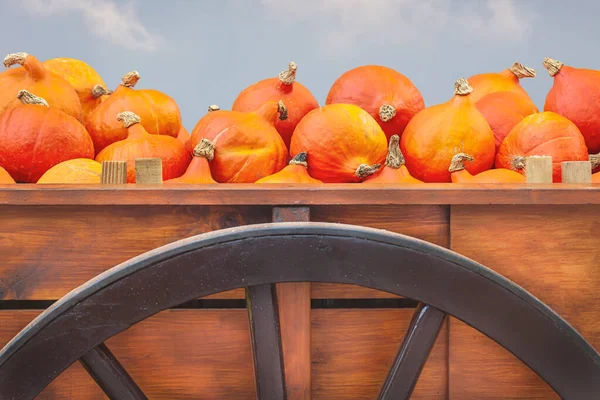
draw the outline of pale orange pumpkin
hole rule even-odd
[[[82,158],[78,158],[61,162],[48,170],[40,178],[37,182],[39,184],[97,184],[101,183],[102,164],[92,159]]]
[[[0,184],[12,184],[16,183],[12,177],[10,175],[4,168],[0,167]]]
[[[476,103],[485,96],[492,93],[504,91],[508,91],[520,94],[529,97],[527,93],[520,83],[520,79],[527,78],[533,78],[537,75],[534,69],[527,67],[520,63],[515,63],[510,67],[498,73],[485,73],[477,74],[468,78],[469,84],[473,87],[473,91],[471,95],[471,100]]]
[[[473,156],[463,153],[458,153],[453,158],[449,170],[451,174],[451,179],[452,183],[525,183],[525,177],[519,173],[509,169],[502,168],[487,170],[475,175],[470,174],[465,168],[465,161],[473,162],[474,160]]]
[[[400,139],[398,135],[393,135],[389,141],[388,152],[384,166],[380,171],[364,180],[363,183],[387,184],[400,183],[423,183],[423,182],[413,177],[405,166],[405,160],[400,148],[399,143]]]
[[[401,138],[400,146],[405,158],[406,166],[411,172],[412,176],[425,182],[451,182],[451,177],[448,168],[455,154],[460,152],[473,155],[474,161],[465,168],[472,174],[478,174],[493,167],[495,152],[495,141],[493,132],[484,117],[477,109],[470,96],[472,89],[467,80],[461,77],[455,84],[455,96],[447,102],[429,107],[420,112],[410,121]]]
[[[300,152],[290,161],[288,165],[280,171],[272,175],[260,179],[255,182],[259,184],[266,183],[298,183],[321,184],[322,182],[311,177],[308,173],[307,152]]]
[[[164,184],[213,184],[217,183],[213,178],[211,172],[209,162],[213,160],[215,148],[211,141],[207,139],[201,139],[199,143],[195,147],[192,153],[193,157],[186,171],[182,176],[165,181]]]

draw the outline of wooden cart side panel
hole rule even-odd
[[[451,249],[492,269],[516,283],[550,306],[585,337],[596,349],[600,348],[600,252],[600,208],[592,206],[451,206]],[[500,392],[505,399],[520,398],[553,398],[547,385],[517,359],[489,339],[465,325],[453,320],[450,325],[450,399],[497,399]]]

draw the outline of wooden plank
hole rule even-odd
[[[445,206],[316,206],[311,208],[311,221],[351,224],[386,230],[414,237],[445,247],[449,247],[449,208]],[[330,284],[312,283],[311,298],[397,298],[397,296],[387,293],[353,285]]]
[[[209,400],[224,399],[253,399],[255,395],[248,317],[246,311],[241,310],[171,310],[162,312],[136,325],[107,341],[108,346],[151,400],[177,400],[200,398]],[[412,317],[413,309],[359,310],[322,309],[312,311],[313,400],[330,399],[342,400],[375,398],[391,365]],[[413,394],[413,399],[422,400],[445,399],[447,382],[447,328],[443,327]],[[44,400],[105,400],[105,396],[78,362],[56,379],[38,398]],[[0,347],[4,344],[40,312],[38,311],[6,311],[0,311]]]
[[[552,206],[546,207],[524,206],[452,206],[451,219],[451,237],[452,249],[483,264],[508,278],[546,303],[578,330],[595,348],[600,349],[600,249],[600,208],[593,206]],[[455,399],[497,399],[500,392],[503,399],[522,398],[548,398],[548,387],[531,376],[533,372],[514,357],[469,327],[451,324],[450,343],[450,396]],[[477,364],[476,377],[472,376],[473,366]]]
[[[26,299],[49,300],[57,299],[93,277],[118,264],[145,252],[174,241],[202,233],[233,226],[269,222],[271,218],[271,210],[267,207],[210,207],[154,206],[135,207],[97,206],[93,207],[77,206],[70,207],[52,206],[0,206],[0,251],[2,258],[0,265],[0,299]]]
[[[380,187],[356,184],[331,184],[306,187],[287,184],[270,184],[268,188],[262,185],[241,184],[181,185],[174,187],[164,187],[160,185],[38,185],[34,184],[0,185],[0,205],[158,205],[271,205],[275,206],[328,205],[456,205],[481,204],[600,204],[600,184],[589,185],[533,184],[447,184],[403,185]]]

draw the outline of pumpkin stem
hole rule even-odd
[[[396,114],[396,109],[392,106],[388,104],[385,104],[380,107],[379,112],[379,116],[381,120],[381,121],[386,122],[390,121]]]
[[[92,88],[91,92],[94,99],[97,99],[105,95],[109,95],[112,94],[112,91],[99,84],[97,84]]]
[[[520,169],[524,169],[526,164],[526,162],[525,157],[521,156],[515,156],[512,161],[512,166],[514,170]]]
[[[521,63],[515,62],[509,69],[518,79],[529,78],[534,78],[536,75],[536,71],[532,68],[525,66]]]
[[[208,161],[212,161],[214,157],[215,145],[209,140],[204,138],[193,148],[193,157],[205,157]]]
[[[600,166],[600,153],[597,154],[589,155],[589,160],[592,165],[592,169],[594,169]]]
[[[557,60],[546,57],[543,61],[543,65],[546,69],[551,77],[553,77],[560,71],[564,64],[561,62]]]
[[[26,90],[20,90],[17,95],[17,99],[19,99],[20,100],[22,104],[41,105],[46,107],[50,107],[46,100],[40,97],[34,95],[28,91]]]
[[[210,112],[219,111],[220,109],[221,108],[217,105],[210,105],[208,108],[208,112]]]
[[[372,164],[374,165],[360,164],[355,173],[356,176],[361,179],[367,178],[377,172],[381,166],[381,164]]]
[[[459,78],[455,83],[455,89],[454,94],[463,96],[472,93],[473,89],[471,85],[469,83],[466,78]]]
[[[124,127],[127,128],[131,127],[133,125],[137,124],[141,122],[141,118],[137,115],[135,113],[128,111],[124,111],[126,112],[122,112],[117,115],[117,121],[122,122]]]
[[[279,119],[283,121],[287,120],[288,116],[288,110],[283,101],[279,100],[278,103],[278,105]]]
[[[308,167],[307,160],[307,152],[300,152],[294,157],[292,159],[289,163],[289,165],[301,165],[305,167],[306,168]]]
[[[10,54],[5,57],[3,62],[5,67],[8,68],[16,64],[22,65],[24,64],[26,59],[29,55],[30,54],[23,52],[19,52],[21,53],[16,53]]]
[[[395,169],[397,169],[404,165],[405,161],[404,157],[401,151],[399,144],[400,139],[398,135],[394,135],[390,137],[387,156],[386,157],[385,166]]]
[[[135,70],[125,74],[122,78],[121,86],[122,85],[131,88],[135,87],[140,78],[139,72]]]
[[[295,62],[291,61],[290,62],[288,66],[288,69],[283,71],[279,73],[279,79],[282,83],[286,85],[290,85],[294,83],[295,81],[296,73],[297,69],[297,65]]]
[[[449,170],[450,173],[457,172],[465,169],[464,161],[474,162],[474,157],[468,154],[464,153],[457,153],[457,154],[453,156]]]

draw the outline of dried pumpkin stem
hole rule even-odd
[[[469,83],[466,78],[459,78],[455,83],[455,89],[454,94],[463,96],[472,93],[473,89],[471,85]]]
[[[121,86],[122,85],[131,88],[135,87],[140,78],[139,72],[135,70],[125,74],[122,78]]]
[[[548,57],[543,60],[543,65],[546,69],[551,77],[553,77],[560,71],[564,64],[561,62],[557,60]]]
[[[126,112],[122,112],[117,115],[117,120],[123,123],[124,128],[128,128],[131,126],[141,122],[141,118],[136,114],[132,112],[128,111],[124,111]]]
[[[518,169],[524,169],[526,165],[526,161],[525,157],[521,156],[516,156],[513,158],[512,165],[513,169],[517,170]]]
[[[282,83],[286,85],[290,85],[294,83],[295,81],[296,73],[297,69],[297,65],[295,62],[291,61],[290,62],[288,66],[288,69],[283,71],[279,73],[279,79]]]
[[[600,153],[592,155],[589,155],[589,160],[592,166],[592,169],[594,169],[598,167],[600,167]]]
[[[396,114],[396,109],[392,106],[388,104],[385,104],[380,107],[379,112],[379,116],[381,120],[381,121],[386,122],[390,121]]]
[[[193,157],[205,157],[208,161],[212,161],[214,157],[215,146],[210,140],[203,138],[195,147],[193,150]]]
[[[50,107],[46,100],[40,97],[34,95],[28,91],[26,90],[20,90],[17,95],[17,99],[18,99],[23,103],[21,104],[41,105],[46,107]]]
[[[23,52],[19,52],[21,53],[16,53],[10,54],[5,57],[3,62],[5,67],[8,68],[16,64],[18,64],[23,65],[26,59],[29,55],[30,54]]]
[[[457,172],[465,169],[465,164],[464,166],[465,161],[473,162],[474,161],[474,157],[468,154],[464,153],[459,153],[454,156],[453,156],[449,170],[450,173]]]
[[[208,108],[208,112],[210,112],[219,111],[220,109],[221,108],[217,105],[210,105]]]
[[[367,178],[377,172],[381,166],[381,164],[372,164],[374,165],[360,164],[355,173],[356,176],[361,179]]]
[[[287,120],[288,116],[288,110],[283,101],[279,100],[278,103],[278,105],[279,119],[283,121]]]
[[[385,163],[386,166],[395,169],[397,169],[404,165],[405,161],[404,157],[400,149],[399,143],[400,139],[398,135],[391,136],[389,141],[388,152]]]
[[[105,95],[109,95],[112,94],[112,91],[99,84],[97,84],[92,88],[91,92],[94,99],[97,99]]]
[[[292,159],[289,163],[289,165],[301,165],[305,167],[306,168],[308,167],[307,160],[307,152],[300,152],[294,157]]]
[[[520,63],[516,62],[508,69],[519,79],[528,78],[532,78],[536,77],[536,71],[532,68],[525,66]]]

